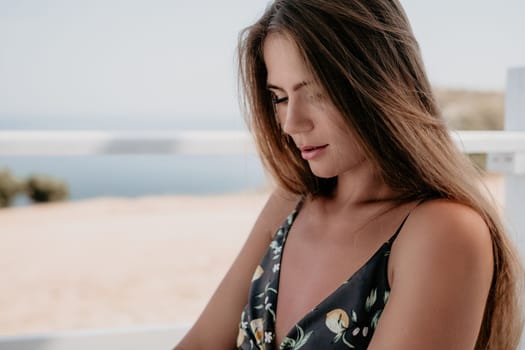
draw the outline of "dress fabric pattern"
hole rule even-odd
[[[324,349],[353,349],[362,350],[367,349],[389,296],[390,290],[387,275],[387,267],[391,246],[405,222],[405,218],[393,236],[378,249],[368,261],[347,280],[299,321],[289,332],[280,344],[275,344],[275,325],[281,258],[288,233],[301,207],[303,200],[301,200],[294,210],[285,220],[273,238],[268,249],[254,273],[250,290],[248,303],[242,312],[237,340],[237,348],[244,350],[272,350],[299,349],[303,350]]]

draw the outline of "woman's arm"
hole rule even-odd
[[[253,274],[264,253],[268,247],[274,233],[293,209],[299,199],[297,196],[287,193],[282,190],[277,190],[272,193],[257,220],[243,247],[197,321],[174,350],[226,349],[230,350],[235,347],[236,339],[241,313],[248,300],[248,294]]]
[[[492,279],[493,269],[492,242],[488,228],[480,216],[468,207],[445,200],[436,200],[420,205],[410,216],[392,249],[390,260],[392,268],[391,293],[368,350],[424,350],[445,349],[470,350],[474,349]]]

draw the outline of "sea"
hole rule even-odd
[[[107,155],[85,156],[0,156],[0,169],[6,168],[17,177],[24,179],[34,174],[47,175],[66,182],[69,190],[69,199],[74,201],[99,197],[134,197],[158,195],[202,195],[236,193],[258,190],[267,186],[268,182],[258,157],[252,154],[239,155],[210,156],[178,155]],[[246,130],[241,117],[191,118],[186,119],[176,118],[149,119],[145,118],[84,118],[80,119],[66,118],[29,118],[0,118],[0,130],[9,130],[175,130]],[[24,195],[20,195],[15,199],[14,206],[23,206],[31,203]]]

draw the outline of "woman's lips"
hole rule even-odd
[[[310,146],[300,147],[302,159],[309,160],[313,159],[318,156],[325,150],[328,145],[327,143],[327,145],[317,146]]]

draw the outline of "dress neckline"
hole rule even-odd
[[[350,284],[350,282],[372,262],[386,247],[390,247],[393,242],[401,230],[411,212],[411,210],[405,217],[393,235],[386,241],[366,260],[364,264],[357,269],[352,275],[344,281],[336,288],[319,302],[315,307],[299,319],[286,334],[279,345],[279,349],[281,348],[285,340],[290,337],[300,324],[304,323],[313,312],[320,309],[346,287]],[[276,262],[281,266],[286,241],[290,230],[306,198],[302,197],[293,212],[287,217],[288,224],[282,233],[281,240],[281,253]],[[279,292],[281,272],[281,267],[275,273],[274,277],[276,281],[275,284],[274,305],[276,313],[279,297]],[[274,334],[276,334],[275,325],[275,319],[272,325]],[[389,289],[390,287],[387,279],[386,282]]]

